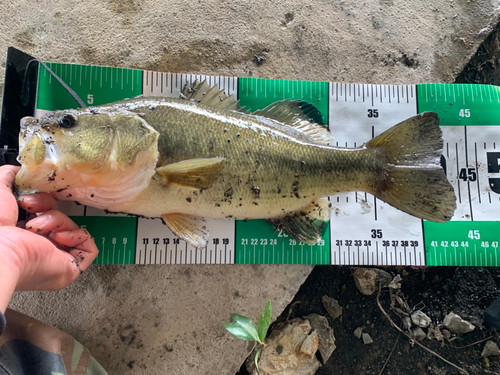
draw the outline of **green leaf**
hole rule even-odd
[[[267,333],[269,327],[271,322],[271,302],[272,301],[268,300],[261,315],[260,315],[258,323],[258,334],[260,341],[260,343],[264,343]]]
[[[236,337],[244,340],[260,342],[258,334],[251,320],[244,316],[234,313],[230,316],[230,323],[225,323],[224,326],[230,333]]]

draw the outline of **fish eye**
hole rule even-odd
[[[61,127],[66,128],[70,128],[76,125],[76,118],[72,115],[67,114],[59,118],[58,123]]]

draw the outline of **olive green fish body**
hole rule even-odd
[[[348,150],[298,140],[275,128],[271,128],[252,116],[235,112],[224,113],[217,109],[177,100],[148,102],[149,107],[140,107],[133,110],[143,114],[144,120],[159,132],[158,146],[159,156],[158,166],[176,163],[186,160],[204,158],[224,158],[217,178],[210,187],[201,191],[179,187],[166,188],[159,177],[140,198],[141,202],[135,210],[137,214],[144,215],[156,208],[159,217],[163,213],[178,212],[217,218],[232,217],[239,219],[268,218],[295,211],[310,204],[312,200],[331,195],[337,192],[358,190],[373,191],[381,165],[376,156],[376,151],[364,148]],[[159,198],[151,200],[155,207],[148,207],[144,212],[136,211],[146,206],[151,193]],[[193,106],[200,112],[193,114]],[[127,212],[133,208],[127,206]],[[158,206],[163,201],[163,207]],[[133,101],[131,107],[135,108]]]

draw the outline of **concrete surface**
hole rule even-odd
[[[97,0],[41,1],[15,0],[0,2],[0,61],[4,60],[7,46],[12,45],[42,59],[50,61],[101,64],[152,69],[163,71],[294,79],[325,80],[340,82],[385,83],[451,82],[498,21],[498,1],[448,0],[441,2],[385,0],[363,1],[354,0],[338,1],[289,0],[285,1],[210,1]],[[57,293],[22,293],[15,296],[11,306],[64,330],[86,345],[111,374],[234,374],[250,349],[245,343],[232,339],[221,326],[231,312],[239,312],[256,318],[267,298],[273,299],[274,317],[286,306],[312,268],[305,266],[102,266],[93,267],[71,286]],[[253,54],[266,57],[265,63],[257,67]]]
[[[272,299],[274,319],[293,297],[301,283],[312,269],[305,266],[235,266],[95,266],[80,277],[78,281],[61,291],[53,293],[18,293],[10,306],[38,318],[69,333],[89,349],[96,359],[112,374],[234,374],[240,367],[251,347],[247,342],[230,337],[221,323],[229,321],[230,313],[236,312],[246,315],[257,321],[261,310],[268,299]]]

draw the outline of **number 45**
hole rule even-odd
[[[464,117],[469,118],[471,116],[470,111],[470,109],[460,109],[459,114],[460,117]]]
[[[480,239],[480,231],[478,230],[469,230],[468,234],[468,238],[473,239]]]

